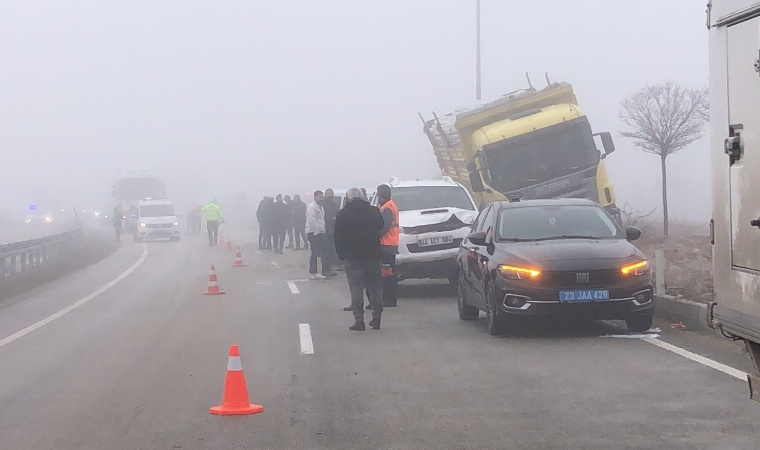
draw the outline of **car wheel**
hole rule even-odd
[[[631,316],[626,319],[626,323],[629,331],[636,332],[642,332],[647,331],[652,328],[653,318],[653,314],[639,314]]]
[[[487,286],[486,291],[486,298],[487,308],[486,312],[487,322],[487,327],[490,335],[497,336],[505,334],[506,330],[503,317],[498,315],[495,300],[495,294],[490,286]]]
[[[464,290],[464,281],[462,276],[458,277],[457,289],[458,293],[457,298],[458,314],[460,319],[465,320],[474,320],[478,318],[480,312],[477,308],[467,304],[465,299]]]

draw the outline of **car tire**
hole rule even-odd
[[[458,292],[457,297],[458,315],[461,320],[474,320],[478,318],[480,312],[478,308],[472,306],[467,304],[465,299],[463,281],[461,275],[459,278],[458,276],[457,289]]]
[[[652,328],[653,318],[653,314],[639,314],[637,315],[632,315],[626,319],[626,324],[629,331],[634,332],[643,332],[647,331]]]
[[[495,295],[490,285],[486,287],[486,298],[487,308],[486,312],[487,322],[487,328],[490,335],[495,336],[504,335],[506,332],[505,319],[498,314],[495,302]]]

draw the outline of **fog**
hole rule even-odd
[[[57,200],[83,208],[111,206],[110,189],[122,169],[156,167],[170,194],[188,203],[218,197],[223,203],[238,191],[245,191],[253,208],[261,194],[304,193],[320,188],[373,187],[390,177],[427,178],[439,176],[436,161],[417,114],[444,113],[474,101],[474,0],[290,1],[51,1],[13,0],[0,2],[0,165],[1,209],[18,211],[33,203]],[[707,57],[704,0],[643,0],[635,2],[542,0],[526,1],[482,0],[483,99],[492,99],[526,85],[525,73],[529,71],[536,86],[542,86],[545,71],[554,80],[571,82],[595,132],[612,131],[618,148],[606,161],[620,204],[627,202],[644,209],[660,206],[659,162],[620,136],[619,100],[648,83],[670,79],[694,87],[707,86]],[[710,187],[707,143],[706,138],[668,159],[671,217],[706,220],[710,213]]]

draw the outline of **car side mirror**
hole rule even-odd
[[[478,231],[470,234],[467,236],[468,241],[475,245],[480,246],[486,246],[486,240],[487,236],[485,231]]]
[[[626,228],[626,239],[629,241],[634,241],[640,238],[642,234],[642,232],[639,228],[631,226],[630,226]]]

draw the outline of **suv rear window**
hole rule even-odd
[[[476,208],[463,188],[458,186],[410,186],[408,187],[394,187],[392,190],[392,198],[400,211],[421,210],[425,210],[443,208],[456,208],[474,211]]]

